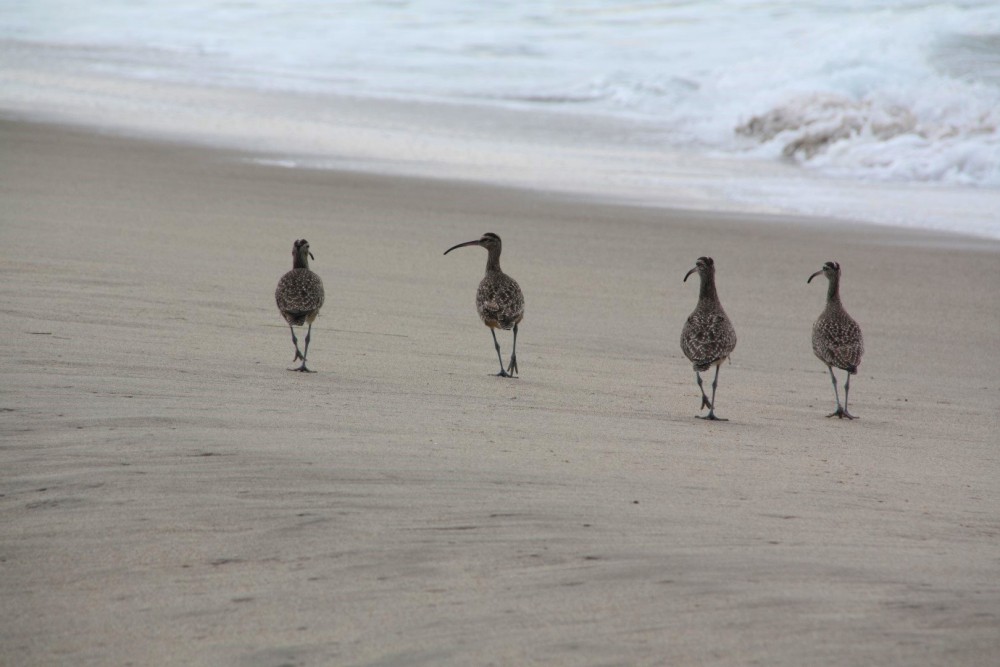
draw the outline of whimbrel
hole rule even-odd
[[[457,248],[478,245],[488,250],[488,255],[485,275],[478,287],[476,299],[476,306],[480,317],[486,326],[490,328],[500,365],[500,371],[497,375],[501,377],[514,377],[518,372],[516,357],[516,342],[519,324],[524,317],[524,300],[522,292],[517,282],[501,270],[499,263],[501,251],[501,239],[497,234],[487,232],[480,239],[459,244],[445,251],[445,255]],[[504,370],[500,347],[495,334],[497,327],[505,330],[513,328],[513,346],[509,366]]]
[[[688,359],[692,362],[698,385],[702,393],[702,408],[709,407],[709,414],[703,419],[727,421],[716,416],[714,412],[714,405],[720,365],[729,357],[735,347],[737,340],[735,331],[719,300],[715,284],[715,272],[713,259],[709,257],[700,257],[696,262],[696,266],[687,272],[684,278],[685,283],[691,273],[698,272],[701,283],[698,304],[687,320],[681,335],[681,348]],[[710,401],[704,391],[700,372],[707,370],[714,365],[716,370],[712,386],[712,397]]]
[[[324,291],[322,282],[319,276],[308,268],[308,259],[313,257],[307,240],[301,239],[294,242],[292,251],[293,261],[293,268],[282,276],[278,283],[275,293],[275,298],[279,311],[289,325],[295,349],[294,362],[301,359],[302,363],[299,367],[288,369],[303,372],[314,372],[305,367],[311,333],[311,325],[318,315],[324,301]],[[300,352],[293,326],[301,326],[308,323],[304,352]]]
[[[824,274],[829,281],[826,307],[814,324],[812,332],[812,345],[814,353],[827,366],[830,373],[837,403],[837,410],[826,417],[855,419],[848,411],[848,399],[850,375],[856,374],[864,351],[862,334],[859,325],[845,310],[840,300],[839,287],[841,272],[840,265],[836,262],[831,261],[825,263],[822,269],[812,274],[807,281],[808,284],[817,275]],[[843,407],[840,402],[833,366],[846,371]]]

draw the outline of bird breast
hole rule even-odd
[[[833,312],[824,312],[814,324],[812,340],[814,353],[823,362],[838,368],[855,372],[861,361],[864,351],[863,338],[860,327],[844,310],[840,309]]]
[[[524,301],[522,292],[517,282],[505,274],[494,272],[486,275],[481,282],[477,291],[476,304],[478,314],[486,325],[494,328],[509,329],[522,320],[524,311]]]
[[[719,363],[729,357],[735,347],[737,340],[735,330],[722,308],[702,309],[697,308],[686,321],[681,337],[681,348],[686,357],[692,362],[695,369],[700,371],[707,370],[711,365]]]

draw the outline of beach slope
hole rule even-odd
[[[571,197],[464,183],[254,165],[236,154],[105,136],[51,126],[0,122],[0,664],[355,665],[764,664],[983,665],[1000,653],[1000,344],[1000,243],[847,224],[615,206]],[[719,294],[740,338],[731,362],[722,367],[716,409],[729,423],[697,421],[700,398],[691,365],[680,352],[679,333],[697,298],[697,285],[681,279],[702,255],[714,257]],[[841,262],[843,303],[864,330],[867,353],[851,387],[852,422],[824,418],[835,406],[829,375],[810,349],[810,327],[824,306],[825,283],[805,279],[829,260]],[[524,289],[527,312],[518,337],[519,380],[499,379],[492,339],[475,314],[474,299],[487,254],[477,247],[442,253],[489,230],[503,237],[502,266]],[[313,375],[288,372],[295,351],[272,297],[296,238],[308,238],[327,296],[308,351]],[[500,333],[505,360],[511,336]]]

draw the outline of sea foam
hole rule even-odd
[[[116,77],[124,80],[253,90],[470,103],[525,112],[614,119],[615,136],[581,138],[586,141],[654,142],[651,147],[731,161],[726,181],[753,159],[793,165],[804,173],[831,180],[993,190],[1000,186],[1000,5],[990,0],[942,3],[907,0],[816,2],[722,0],[694,3],[583,0],[564,2],[473,3],[444,0],[417,2],[306,2],[302,0],[260,0],[238,3],[220,0],[128,1],[34,0],[30,3],[0,2],[0,62],[8,72],[0,96],[30,105],[32,93],[44,107],[45,86],[26,87],[25,72],[54,68],[61,75]],[[828,212],[877,221],[886,215],[877,210],[834,209]],[[991,211],[981,211],[967,229],[991,229]],[[785,188],[758,188],[764,208],[782,206],[767,193]],[[65,112],[72,105],[63,89],[57,106]],[[730,188],[751,200],[754,187]],[[114,106],[110,97],[89,103]],[[947,224],[962,230],[962,221]]]

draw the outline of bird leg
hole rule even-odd
[[[701,408],[709,407],[710,411],[713,407],[712,403],[708,398],[704,391],[703,386],[702,380],[700,376],[700,372],[696,371],[696,378],[698,386],[702,393],[702,403]]]
[[[699,417],[707,420],[720,421],[729,421],[726,419],[717,417],[714,413],[714,402],[718,379],[719,371],[721,363],[716,365],[716,372],[713,380],[712,387],[713,390],[712,397],[709,408],[709,414],[704,417]]]
[[[302,364],[298,367],[288,370],[311,373],[312,371],[306,367],[306,360],[311,334],[311,321],[308,326],[304,350],[300,358],[302,359]],[[296,345],[296,350],[298,354],[297,343]],[[294,332],[293,337],[294,339]]]
[[[513,328],[513,345],[510,363],[507,369],[508,374],[513,377],[518,373],[518,369],[516,359],[516,343],[518,328],[516,323]]]
[[[494,341],[495,347],[500,365],[500,372],[496,375],[499,377],[510,377],[504,369],[500,348],[499,344],[496,337],[494,328],[490,326],[491,333],[493,337]]]
[[[850,377],[850,373],[848,370],[845,385],[845,396],[844,405],[842,413],[841,418],[854,419],[858,418],[848,413],[848,398]]]
[[[293,363],[298,360],[303,358],[298,346],[298,341],[293,328],[291,324],[289,326],[295,348],[295,356],[293,359]]]
[[[854,417],[849,415],[844,407],[842,407],[839,398],[839,394],[837,387],[836,379],[833,371],[832,366],[828,365],[828,369],[830,373],[833,386],[835,392],[835,396],[837,404],[837,408],[835,412],[828,414],[827,418],[833,417],[844,418],[845,416],[849,419],[853,419]],[[847,394],[845,388],[845,405],[846,403],[846,398]],[[849,372],[848,374],[848,384],[849,382]]]

